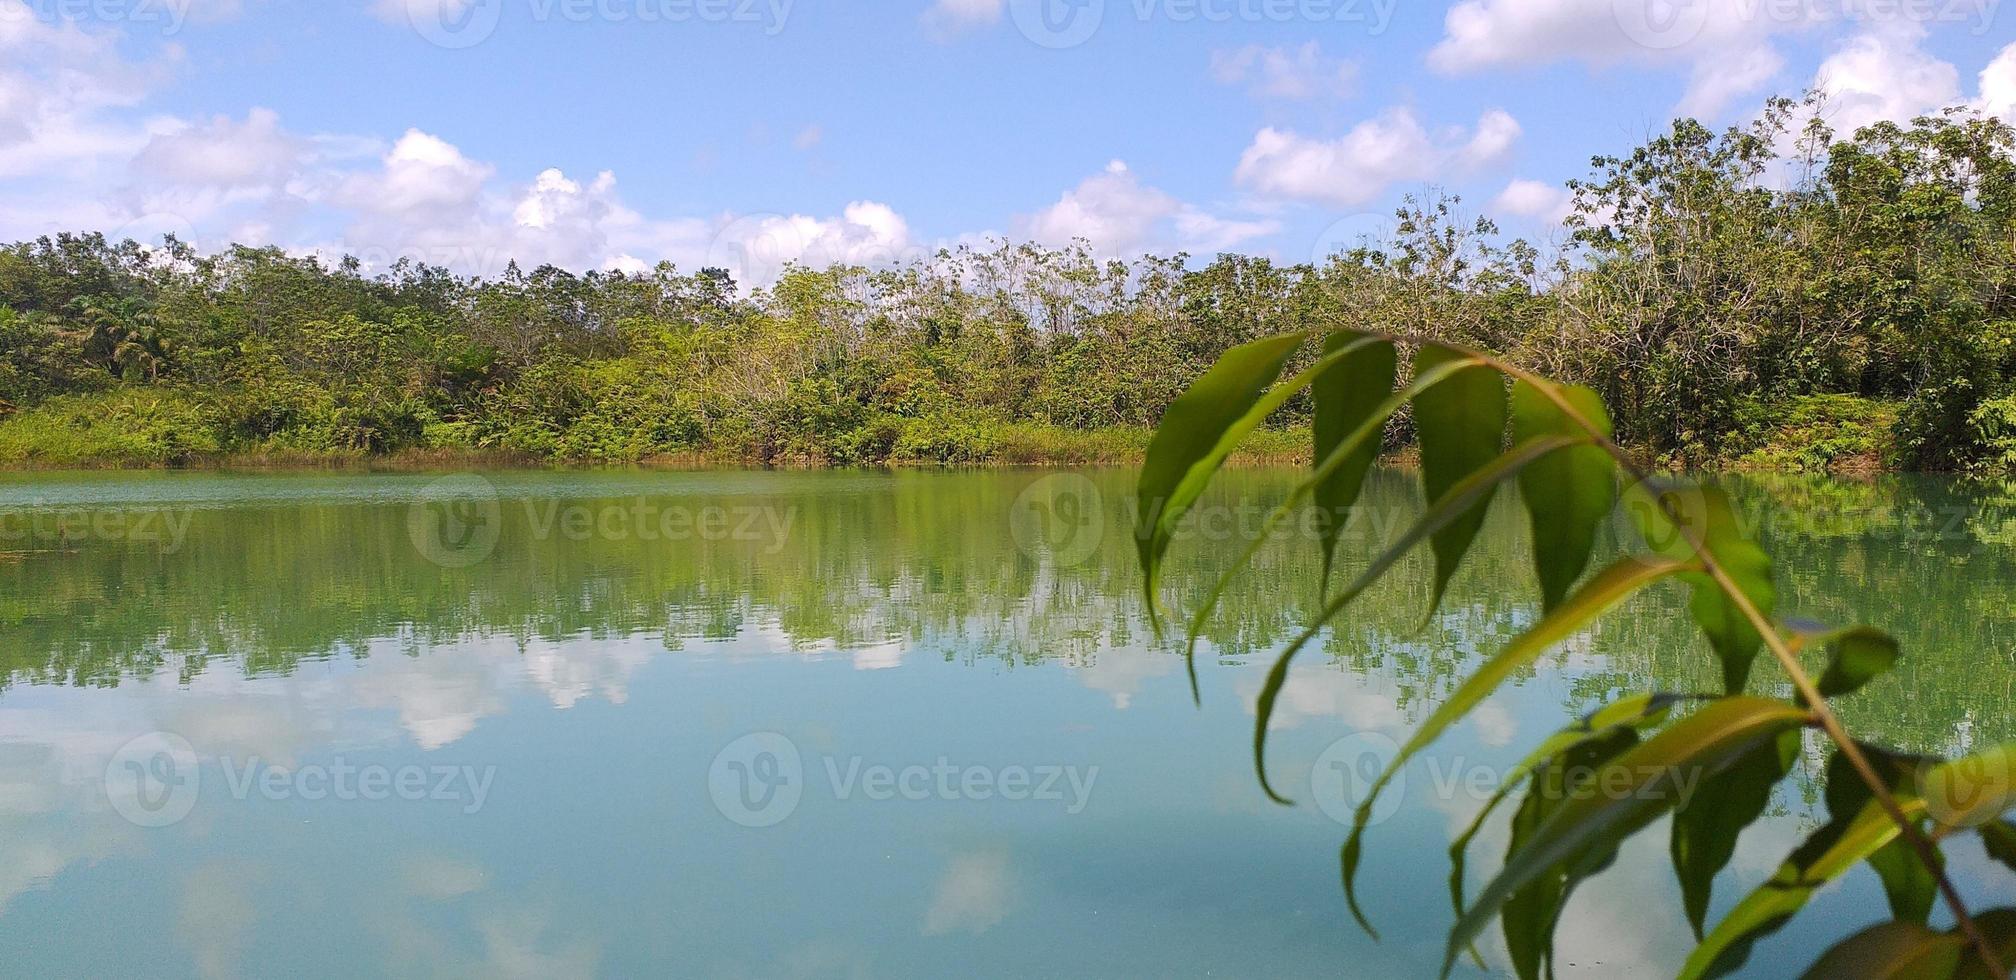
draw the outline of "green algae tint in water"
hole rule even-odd
[[[1229,596],[1201,656],[1205,708],[1191,707],[1179,656],[1154,644],[1141,611],[1128,512],[1129,471],[964,473],[502,473],[450,476],[40,475],[0,477],[0,971],[14,976],[1420,976],[1434,971],[1448,923],[1445,849],[1523,746],[1617,692],[1713,688],[1714,672],[1669,589],[1646,595],[1503,692],[1410,771],[1372,836],[1364,887],[1386,940],[1375,944],[1347,924],[1334,861],[1356,785],[1466,669],[1536,615],[1522,513],[1501,500],[1447,604],[1424,630],[1425,561],[1365,599],[1294,676],[1278,708],[1271,766],[1295,809],[1265,804],[1247,763],[1252,705],[1266,663],[1315,605],[1314,526],[1292,527]],[[1779,562],[1789,608],[1821,620],[1879,622],[1906,643],[1906,666],[1843,707],[1852,728],[1900,748],[1945,751],[2016,737],[2016,500],[1928,481],[1740,483],[1738,493]],[[1685,958],[1687,934],[1658,827],[1576,897],[1560,933],[1563,974],[1667,975]],[[1226,476],[1176,542],[1166,585],[1173,606],[1193,604],[1293,482],[1289,472],[1236,472]],[[1874,876],[1859,870],[1753,957],[1748,976],[1785,976],[1817,949],[1886,914]],[[1740,843],[1711,916],[1762,879],[1817,820],[1816,744],[1799,777]],[[1344,548],[1362,553],[1419,508],[1407,479],[1376,473]],[[1980,908],[2016,900],[1964,844],[1953,849],[1960,884]],[[1476,849],[1487,872],[1505,839],[1494,827]]]

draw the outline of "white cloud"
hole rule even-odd
[[[1318,42],[1311,41],[1297,48],[1273,47],[1251,44],[1235,49],[1214,50],[1211,57],[1211,73],[1216,80],[1226,85],[1246,85],[1256,98],[1303,100],[1321,97],[1347,98],[1355,90],[1359,68],[1353,60],[1325,58]]]
[[[1237,183],[1268,197],[1316,201],[1344,207],[1359,207],[1380,198],[1392,184],[1408,180],[1431,180],[1444,175],[1486,167],[1501,161],[1520,137],[1521,127],[1510,114],[1494,109],[1484,114],[1470,134],[1457,130],[1437,136],[1429,133],[1408,109],[1398,108],[1360,124],[1338,139],[1324,140],[1270,127],[1261,130],[1243,154],[1234,175]]]
[[[109,159],[130,154],[145,142],[146,134],[137,126],[112,124],[104,116],[105,111],[137,105],[180,59],[180,48],[167,47],[161,60],[150,63],[131,63],[119,53],[116,35],[86,32],[71,24],[50,24],[20,0],[0,0],[0,177],[74,176]]]
[[[805,126],[793,139],[793,148],[803,151],[811,150],[823,142],[824,136],[823,127],[817,124]]]
[[[949,37],[968,30],[997,23],[1002,15],[1006,0],[934,0],[933,4],[921,15],[921,21],[929,32],[941,38]]]
[[[1572,195],[1566,188],[1534,180],[1514,179],[1491,203],[1491,211],[1556,223],[1566,217],[1572,204]]]
[[[1862,33],[1848,40],[1821,64],[1812,87],[1827,96],[1826,116],[1837,132],[1845,134],[1879,121],[1907,122],[1917,115],[1962,102],[1958,68],[1925,52],[1920,45],[1926,33],[1923,27],[1906,21]]]
[[[2016,123],[2016,42],[2007,47],[1981,72],[1979,77],[1980,97],[1977,104],[1983,112],[2002,118],[2006,122]]]
[[[1685,114],[1714,115],[1736,98],[1759,90],[1782,69],[1782,60],[1767,41],[1774,34],[1803,31],[1830,18],[1825,4],[1770,5],[1748,0],[1694,0],[1680,4],[1667,0],[1462,0],[1446,14],[1444,38],[1429,54],[1429,65],[1446,73],[1469,73],[1493,68],[1538,65],[1569,59],[1593,66],[1691,64],[1690,84],[1677,109]]]
[[[1238,220],[1221,217],[1181,201],[1159,189],[1143,184],[1123,161],[1115,160],[1102,173],[1089,177],[1063,195],[1055,203],[1019,221],[1018,231],[1030,240],[1061,246],[1082,238],[1099,254],[1117,256],[1154,252],[1216,252],[1279,229],[1277,223],[1267,220]]]
[[[153,136],[132,161],[129,167],[139,179],[187,186],[232,188],[274,185],[296,173],[307,157],[309,142],[282,131],[277,115],[269,110],[254,107],[242,123],[220,115],[206,123],[188,124]]]

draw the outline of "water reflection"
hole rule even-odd
[[[1285,791],[1318,804],[1284,811],[1261,802],[1244,754],[1262,667],[1314,608],[1314,535],[1292,527],[1227,598],[1204,647],[1205,711],[1191,709],[1179,659],[1149,635],[1128,533],[1130,474],[949,473],[498,474],[444,485],[432,476],[99,475],[0,479],[0,885],[0,937],[30,973],[516,975],[687,973],[712,976],[1317,974],[1345,958],[1363,970],[1413,974],[1440,960],[1443,849],[1483,801],[1447,774],[1495,771],[1571,713],[1622,691],[1712,689],[1716,673],[1670,592],[1653,593],[1562,649],[1477,713],[1408,783],[1399,814],[1379,828],[1368,891],[1386,901],[1388,942],[1374,947],[1345,927],[1330,857],[1341,834],[1314,768],[1342,737],[1403,735],[1473,662],[1534,618],[1523,514],[1500,505],[1444,609],[1423,627],[1425,566],[1417,561],[1362,602],[1291,679],[1275,712],[1274,763]],[[2016,736],[2006,704],[2015,673],[2016,502],[2011,495],[1898,478],[1866,484],[1745,480],[1735,487],[1778,559],[1788,606],[1822,621],[1877,621],[1901,636],[1908,666],[1844,706],[1850,725],[1898,747],[1939,752]],[[1687,951],[1659,834],[1577,896],[1562,935],[1564,973],[1668,972]],[[1293,477],[1253,471],[1225,481],[1177,543],[1167,580],[1172,606],[1193,607]],[[789,819],[758,828],[723,818],[707,780],[724,747],[753,732],[778,734],[801,758]],[[1741,843],[1717,907],[1766,874],[1812,822],[1812,772]],[[480,807],[468,793],[316,793],[307,773],[493,771]],[[1853,877],[1829,899],[1838,912],[1767,943],[1752,966],[1760,977],[1800,966],[1800,944],[1846,932],[1882,905],[1870,883]],[[128,759],[147,732],[185,740],[200,790],[176,820],[145,827],[156,754]],[[1379,473],[1346,541],[1360,550],[1396,533],[1419,503],[1402,475]],[[1098,769],[1078,809],[1000,792],[1007,771]],[[836,772],[980,771],[986,789],[876,794]],[[118,916],[131,938],[109,945],[57,941],[87,917]],[[1503,851],[1495,828],[1476,853]]]

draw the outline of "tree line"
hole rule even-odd
[[[1597,389],[1615,413],[1620,439],[1650,457],[1681,463],[1756,461],[1795,468],[1878,462],[1898,469],[2016,470],[2016,130],[1962,110],[1837,135],[1813,101],[1778,100],[1755,122],[1719,131],[1686,119],[1626,154],[1595,157],[1555,241],[1512,240],[1444,195],[1409,199],[1386,234],[1309,264],[1253,256],[1102,258],[1084,246],[968,245],[899,267],[790,267],[769,287],[744,291],[721,269],[575,272],[549,266],[480,280],[407,260],[380,271],[245,245],[208,255],[172,238],[151,245],[72,233],[0,246],[0,463],[176,463],[230,455],[312,458],[465,451],[578,462],[683,457],[841,465],[1081,458],[1137,452],[1169,403],[1229,347],[1301,325],[1421,333],[1506,353],[1515,364]],[[1306,423],[1310,406],[1296,400],[1274,422],[1290,431]]]

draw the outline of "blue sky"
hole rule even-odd
[[[512,259],[580,267],[724,264],[759,282],[785,260],[898,262],[958,241],[1087,239],[1102,254],[1233,249],[1302,261],[1369,229],[1407,192],[1441,187],[1517,233],[1545,237],[1564,206],[1560,183],[1585,171],[1591,154],[1626,151],[1683,111],[1725,125],[1753,116],[1767,95],[1820,87],[1834,97],[1828,112],[1843,127],[1960,104],[2016,115],[2016,20],[1985,0],[853,0],[0,0],[0,239],[91,228],[142,236],[172,230],[208,248],[242,240],[325,254],[357,253],[375,267],[402,253],[486,274]]]

